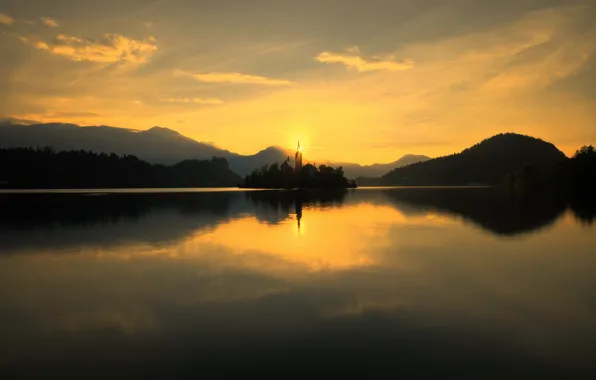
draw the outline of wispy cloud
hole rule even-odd
[[[28,37],[20,36],[20,40],[36,47],[41,50],[76,61],[85,61],[103,63],[115,63],[119,62],[138,63],[145,63],[157,49],[155,38],[151,37],[144,40],[139,40],[131,39],[121,35],[115,34],[105,34],[101,39],[93,40],[60,34],[52,42],[47,42]]]
[[[59,27],[59,23],[55,20],[51,18],[42,17],[41,19],[44,25],[48,26],[49,27]]]
[[[0,14],[0,24],[11,25],[13,24],[14,20],[13,18],[5,14],[1,13]]]
[[[50,109],[41,113],[31,114],[17,114],[9,115],[8,120],[18,124],[24,124],[24,125],[58,121],[71,121],[76,120],[79,122],[90,119],[95,119],[103,116],[94,112],[59,110]],[[2,120],[0,117],[0,123]]]
[[[412,68],[414,64],[412,60],[405,60],[397,61],[394,56],[376,57],[369,59],[361,58],[358,47],[353,47],[348,49],[348,53],[343,53],[323,52],[316,56],[315,59],[323,63],[336,63],[344,65],[345,67],[355,69],[360,72],[377,71],[397,71],[406,70]]]
[[[179,76],[186,76],[201,82],[212,83],[250,84],[277,86],[283,86],[292,85],[293,82],[286,80],[238,73],[230,72],[226,73],[220,72],[194,74],[179,70],[174,73]]]
[[[225,103],[221,100],[216,98],[175,98],[169,97],[171,98],[161,98],[159,99],[163,102],[174,103],[185,103],[187,104],[192,103],[197,104],[216,105]]]
[[[74,118],[81,118],[79,117],[88,118],[96,118],[102,116],[98,114],[93,112],[66,111],[54,111],[46,114],[43,117],[47,119],[51,119]]]

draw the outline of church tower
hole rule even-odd
[[[294,168],[296,172],[300,172],[302,169],[302,149],[298,140],[298,144],[297,149],[295,155],[295,168]]]

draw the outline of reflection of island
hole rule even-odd
[[[134,243],[167,244],[184,239],[201,231],[208,231],[235,218],[254,215],[260,223],[276,224],[288,218],[294,211],[301,216],[302,202],[296,205],[295,191],[240,191],[236,192],[168,193],[58,194],[54,193],[40,194],[0,194],[0,254],[6,254],[23,247],[44,249],[63,248],[85,245],[106,247]],[[341,204],[345,190],[328,192],[304,191],[302,197],[308,205],[321,207]]]
[[[298,230],[300,230],[300,224],[302,216],[302,203],[301,199],[297,198],[295,201],[295,207],[297,223]]]
[[[292,214],[293,207],[296,217],[298,229],[300,229],[300,224],[303,214],[303,207],[324,209],[331,207],[337,207],[341,206],[347,194],[347,190],[343,189],[337,189],[335,190],[272,190],[264,191],[246,192],[246,198],[250,200],[255,206],[256,211],[266,209],[277,214],[281,213],[282,217],[280,221],[285,219]]]
[[[335,193],[320,191],[270,191],[247,193],[247,197],[257,204],[276,210],[282,210],[288,216],[291,212],[291,207],[294,203],[296,210],[300,209],[300,217],[302,217],[302,203],[307,207],[317,206],[323,207],[343,204],[347,199],[351,203],[372,203],[382,205],[389,204],[407,215],[420,215],[430,213],[444,213],[460,216],[490,232],[499,235],[510,236],[543,228],[553,223],[567,209],[564,201],[555,197],[538,197],[526,198],[512,197],[498,189],[486,188],[400,188],[398,189],[381,189]],[[588,223],[596,213],[593,209],[581,205],[573,209],[575,216]]]
[[[303,165],[302,152],[299,142],[294,161],[294,167],[291,166],[289,157],[280,165],[274,163],[270,165],[266,165],[260,169],[255,169],[251,174],[246,176],[243,183],[239,187],[246,188],[269,188],[274,189],[307,188],[328,189],[355,188],[356,184],[354,180],[349,180],[344,176],[343,167],[334,168],[326,165],[317,166],[312,164]]]

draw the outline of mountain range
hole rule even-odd
[[[280,163],[288,157],[293,157],[294,151],[276,146],[266,148],[253,155],[243,155],[219,148],[210,143],[200,142],[185,136],[171,129],[156,126],[148,130],[138,130],[105,126],[79,126],[75,124],[52,123],[25,125],[5,121],[0,123],[0,148],[23,147],[51,147],[57,151],[68,150],[83,150],[101,153],[114,153],[118,155],[133,155],[150,163],[172,165],[187,159],[209,159],[213,157],[221,157],[227,160],[232,171],[242,176],[249,174],[254,169],[276,162]],[[334,166],[343,165],[345,174],[349,179],[361,176],[378,177],[396,168],[416,162],[425,161],[430,157],[418,155],[407,155],[391,163],[365,166],[351,163],[320,162]]]

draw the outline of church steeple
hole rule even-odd
[[[295,168],[294,168],[296,172],[300,172],[302,169],[302,153],[301,148],[299,140],[298,142],[297,149],[295,155]]]

